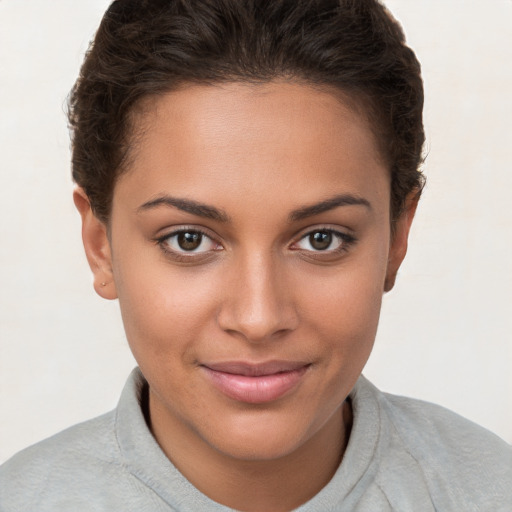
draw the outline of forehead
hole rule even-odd
[[[276,192],[293,196],[299,202],[307,202],[312,195],[327,196],[336,193],[351,193],[377,196],[389,194],[389,177],[367,117],[357,103],[330,89],[289,82],[272,82],[261,84],[228,83],[217,85],[188,85],[162,96],[145,100],[134,117],[134,145],[128,170],[120,179],[114,193],[114,199],[130,184],[132,199],[138,201],[160,193],[178,190],[183,195],[210,202],[212,197],[226,198],[226,193],[235,193],[239,196],[270,195],[269,185]]]

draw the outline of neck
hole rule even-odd
[[[152,401],[150,392],[150,412],[152,433],[164,452],[182,474],[200,491],[211,499],[226,506],[245,512],[282,512],[291,510],[310,500],[329,482],[339,466],[348,441],[352,419],[352,413],[349,401],[345,401],[341,408],[309,439],[294,451],[278,458],[258,460],[239,459],[221,452],[207,443],[180,423],[169,419],[169,411],[163,411]]]

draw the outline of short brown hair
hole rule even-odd
[[[423,178],[420,169],[424,136],[422,119],[423,89],[419,64],[412,50],[406,46],[401,27],[378,0],[115,0],[108,9],[92,42],[69,100],[69,119],[72,132],[72,177],[86,192],[95,215],[104,222],[108,222],[115,182],[123,167],[131,142],[130,114],[141,99],[170,91],[185,83],[263,82],[281,78],[296,79],[312,84],[332,86],[362,102],[375,126],[383,155],[389,164],[391,176],[391,214],[393,219],[399,215],[409,192],[421,193]]]

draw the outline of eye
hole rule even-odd
[[[345,250],[349,245],[355,241],[354,237],[345,233],[343,233],[328,229],[320,229],[308,233],[295,243],[293,248],[302,250],[318,252],[337,252]]]
[[[182,229],[159,239],[158,242],[163,246],[164,250],[176,253],[189,253],[193,254],[202,253],[206,253],[212,251],[219,250],[219,244],[207,235],[199,230],[195,229]]]

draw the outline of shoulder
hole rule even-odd
[[[437,457],[446,461],[463,462],[469,467],[482,468],[487,463],[492,464],[493,468],[508,471],[509,476],[512,469],[512,447],[495,434],[446,408],[425,401],[383,393],[380,399],[383,409],[395,427],[402,440],[409,446],[413,446],[420,456],[423,448],[431,457],[434,452]],[[429,440],[427,445],[418,442]]]
[[[0,504],[7,510],[30,510],[40,501],[52,500],[46,493],[58,494],[64,490],[71,491],[79,484],[81,488],[93,488],[98,483],[90,481],[101,469],[104,474],[107,467],[111,469],[122,466],[116,440],[115,429],[115,411],[74,426],[56,435],[27,448],[17,454],[0,467]]]
[[[366,381],[378,401],[381,414],[381,425],[394,440],[393,445],[401,450],[417,463],[434,502],[449,503],[455,506],[467,506],[466,510],[505,510],[512,505],[512,447],[496,435],[455,413],[437,405],[419,400],[383,393]]]

